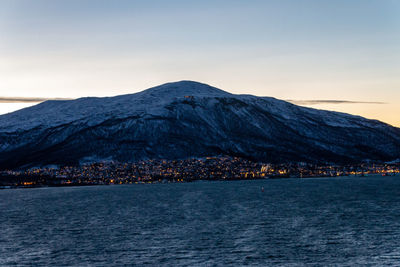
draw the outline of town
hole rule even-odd
[[[292,178],[334,177],[349,176],[363,177],[371,175],[394,176],[400,174],[400,162],[350,165],[341,166],[337,165],[319,165],[303,163],[269,164],[254,162],[238,157],[220,156],[222,157],[210,157],[179,160],[150,160],[131,163],[124,163],[113,161],[89,163],[78,166],[53,166],[42,168],[31,168],[27,170],[7,170],[0,172],[0,188],[58,186],[100,185],[121,184],[188,182],[199,180],[207,180],[212,181],[223,180]]]

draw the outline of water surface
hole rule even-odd
[[[188,266],[238,266],[245,265],[254,266],[277,265],[303,266],[398,265],[400,261],[400,177],[374,177],[352,178],[291,179],[224,182],[199,182],[180,184],[129,185],[0,190],[0,265],[103,266],[139,265]]]

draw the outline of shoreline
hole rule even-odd
[[[48,188],[62,187],[66,187],[105,186],[131,185],[161,184],[177,184],[184,183],[207,182],[213,182],[236,181],[244,181],[267,180],[273,180],[296,179],[321,179],[350,178],[356,178],[381,177],[395,177],[398,175],[389,175],[372,174],[368,175],[361,176],[357,175],[352,175],[330,176],[320,176],[298,177],[276,177],[256,178],[234,179],[216,179],[212,180],[208,179],[184,180],[178,181],[148,181],[144,182],[122,183],[78,183],[56,184],[45,184],[23,185],[0,185],[0,190],[15,189],[28,189],[43,188],[50,187]]]

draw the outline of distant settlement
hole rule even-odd
[[[112,161],[86,164],[79,166],[57,166],[42,168],[32,168],[28,170],[6,170],[0,172],[0,188],[36,187],[49,186],[69,186],[92,185],[155,183],[188,182],[199,180],[207,180],[211,181],[222,180],[262,179],[285,178],[310,178],[314,177],[365,176],[375,174],[386,176],[394,176],[400,174],[400,162],[373,164],[365,164],[343,166],[331,165],[323,166],[305,163],[269,164],[253,162],[242,158],[222,156],[220,157],[213,157],[179,160],[150,160],[131,163],[124,163]]]

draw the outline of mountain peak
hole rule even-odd
[[[183,81],[173,82],[167,83],[159,86],[153,87],[142,92],[142,93],[162,97],[162,96],[175,97],[189,96],[208,97],[230,96],[231,94],[227,92],[212,86],[200,82],[185,80],[181,80]]]

